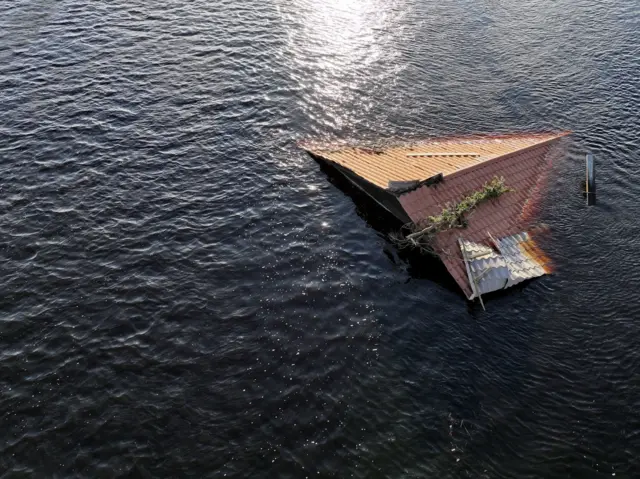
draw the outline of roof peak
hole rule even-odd
[[[326,151],[354,148],[374,151],[388,148],[418,146],[443,143],[454,143],[477,142],[495,141],[515,139],[538,138],[560,138],[572,134],[571,130],[549,130],[545,131],[538,131],[503,133],[484,133],[452,134],[421,138],[390,138],[373,140],[369,139],[315,139],[311,138],[299,141],[298,146],[308,151]]]

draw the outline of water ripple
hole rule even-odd
[[[637,107],[640,100],[637,5],[632,1],[440,2],[357,0],[248,2],[109,2],[0,0],[0,173],[0,255],[0,471],[1,477],[605,477],[633,477],[638,467],[638,403],[640,264],[636,175],[640,164]],[[567,128],[576,132],[554,167],[539,211],[552,233],[539,239],[557,264],[555,274],[487,299],[488,313],[466,303],[432,262],[405,259],[386,239],[386,222],[351,201],[294,143],[303,137],[379,140],[441,134]],[[598,163],[599,204],[586,209],[580,190],[585,150],[594,150]]]

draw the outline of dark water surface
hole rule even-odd
[[[468,478],[640,477],[640,119],[640,8],[637,0],[534,0],[526,2],[453,0],[82,1],[76,0],[0,0],[0,477],[99,477]],[[488,300],[486,313],[402,258],[372,223],[295,144],[304,137],[380,139],[489,131],[535,130],[564,127],[576,131],[565,158],[555,165],[540,215],[553,229],[543,245],[556,262],[558,273]],[[600,203],[586,209],[580,190],[585,150],[597,154]]]

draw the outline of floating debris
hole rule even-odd
[[[549,165],[551,147],[570,132],[449,138],[417,143],[371,148],[354,146],[305,143],[301,145],[314,159],[332,166],[382,207],[404,223],[408,232],[397,240],[400,246],[415,246],[438,255],[469,300],[480,298],[484,294],[503,289],[550,272],[550,262],[527,231],[529,226],[525,213],[527,205]]]

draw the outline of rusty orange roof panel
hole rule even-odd
[[[528,134],[451,138],[440,139],[423,142],[387,146],[375,149],[349,146],[315,145],[301,145],[311,154],[350,170],[367,181],[387,191],[396,183],[423,181],[439,174],[447,176],[512,153],[543,145],[568,134],[562,133]]]

